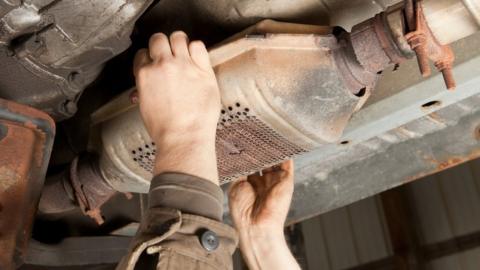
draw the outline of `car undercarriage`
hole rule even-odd
[[[480,2],[475,0],[410,1],[386,0],[298,0],[222,0],[147,0],[84,1],[62,0],[0,0],[0,240],[0,266],[24,265],[25,269],[50,269],[54,267],[82,267],[116,263],[123,256],[145,210],[155,146],[144,129],[134,100],[133,56],[138,49],[147,47],[150,36],[157,32],[185,31],[192,40],[203,40],[207,46],[222,94],[222,113],[217,132],[217,152],[224,191],[234,179],[294,156],[296,164],[295,193],[288,220],[291,224],[354,202],[480,156],[480,34]]]

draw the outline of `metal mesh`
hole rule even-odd
[[[230,181],[242,175],[247,175],[278,163],[295,155],[296,155],[307,151],[292,143],[272,129],[250,112],[249,108],[243,107],[238,102],[233,106],[229,106],[223,110],[217,131],[216,146],[220,180],[222,184]]]
[[[292,143],[264,123],[251,113],[249,108],[241,106],[239,102],[222,110],[221,116],[217,128],[216,147],[220,181],[223,184],[231,181],[242,175],[247,175],[278,163],[293,156],[306,152],[306,150]],[[153,171],[155,156],[155,144],[152,142],[151,144],[141,145],[134,149],[131,149],[131,157],[140,167],[149,172]]]

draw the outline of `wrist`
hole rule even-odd
[[[155,133],[151,135],[152,139],[155,143],[158,151],[162,151],[166,149],[175,148],[179,147],[184,146],[194,147],[199,144],[215,144],[216,129],[186,129],[165,129]]]
[[[260,270],[261,269],[293,269],[298,270],[300,269],[290,251],[283,232],[283,229],[275,229],[270,231],[262,229],[259,230],[254,228],[240,232],[240,247],[245,260],[250,269]]]
[[[277,228],[277,227],[274,228],[260,227],[253,226],[245,230],[239,229],[239,237],[245,241],[247,241],[253,245],[258,247],[260,251],[264,251],[268,252],[271,247],[277,246],[286,242],[283,230],[281,227]]]
[[[167,172],[175,172],[188,174],[196,176],[212,182],[218,185],[218,177],[215,148],[215,135],[209,135],[204,133],[200,134],[179,134],[177,135],[169,133],[154,140],[156,145],[156,156],[153,174],[156,175]]]

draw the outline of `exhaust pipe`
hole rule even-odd
[[[336,142],[353,113],[362,106],[374,88],[378,76],[377,72],[367,70],[356,60],[349,34],[339,29],[282,23],[266,20],[210,50],[210,55],[221,93],[221,98],[223,106],[217,129],[216,146],[221,184],[226,183],[242,175],[249,174],[311,150],[321,145]],[[128,92],[92,114],[93,129],[99,133],[91,141],[91,150],[99,152],[100,171],[105,179],[114,189],[124,192],[147,192],[152,174],[156,152],[156,147],[145,129],[137,106],[130,101]]]
[[[227,183],[242,175],[249,174],[309,151],[321,145],[337,143],[350,118],[366,101],[374,89],[377,80],[384,69],[402,62],[417,55],[422,75],[429,76],[425,65],[431,60],[443,72],[448,88],[453,90],[454,82],[451,73],[453,54],[447,44],[476,32],[480,29],[478,17],[480,0],[429,0],[419,1],[407,0],[412,10],[397,6],[353,27],[351,35],[339,28],[274,22],[270,20],[263,21],[218,45],[210,50],[210,57],[220,88],[223,107],[217,129],[216,149],[221,183]],[[88,150],[99,156],[95,171],[103,182],[114,191],[148,193],[157,148],[145,129],[137,106],[131,99],[132,89],[104,106],[92,115],[92,135]],[[458,27],[441,27],[445,17]],[[455,11],[443,16],[439,15],[451,9]]]

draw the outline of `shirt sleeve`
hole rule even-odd
[[[207,180],[190,175],[178,173],[164,173],[153,178],[149,194],[149,208],[142,221],[138,232],[133,241],[129,252],[116,268],[132,270],[138,265],[142,265],[142,269],[150,269],[175,270],[180,269],[191,270],[232,269],[232,255],[238,243],[238,239],[235,229],[221,222],[223,211],[223,193],[220,187]],[[152,255],[157,258],[150,267],[146,268],[141,259],[145,254]]]
[[[185,213],[201,216],[220,221],[222,220],[223,210],[223,192],[219,186],[209,181],[192,175],[176,173],[164,173],[153,178],[150,188],[149,197],[149,206],[153,208],[162,206],[177,209]]]

